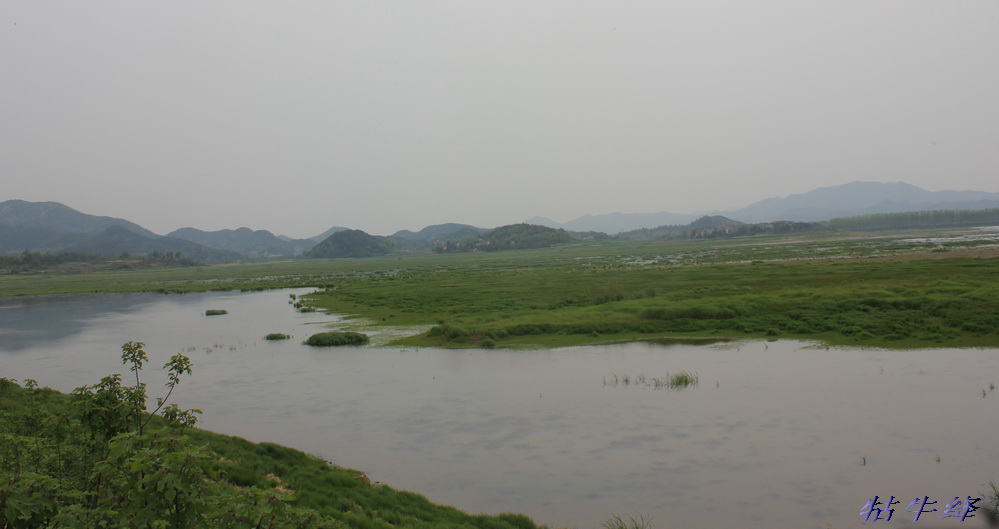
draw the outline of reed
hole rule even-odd
[[[644,516],[640,515],[636,518],[631,516],[628,516],[626,521],[622,516],[616,514],[601,523],[601,527],[604,529],[650,529],[652,519],[651,517],[647,519]]]
[[[668,384],[670,389],[683,389],[692,386],[697,386],[699,378],[696,372],[680,371],[668,376]]]
[[[663,378],[655,377],[647,377],[643,374],[639,374],[633,378],[629,375],[625,374],[620,375],[612,374],[612,378],[603,377],[603,386],[611,385],[615,387],[620,384],[626,387],[634,383],[635,387],[658,389],[678,390],[697,385],[699,381],[699,377],[696,372],[684,371],[682,370],[671,374],[667,373]]]

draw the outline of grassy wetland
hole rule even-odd
[[[578,244],[542,251],[518,252],[500,256],[463,256],[462,260],[438,261],[439,265],[403,267],[337,280],[335,287],[309,296],[309,303],[333,312],[351,314],[377,325],[434,325],[427,333],[395,340],[396,345],[459,347],[532,346],[546,347],[645,340],[814,339],[835,345],[874,346],[891,348],[995,346],[999,324],[999,262],[994,245],[948,238],[939,232],[937,241],[913,232],[846,237],[750,238],[716,242],[680,242],[637,244]]]
[[[999,328],[999,234],[987,229],[968,229],[814,234],[793,236],[757,236],[705,241],[678,240],[643,242],[609,240],[573,242],[546,249],[446,255],[402,254],[376,258],[307,260],[83,274],[0,275],[0,296],[52,293],[149,291],[171,293],[214,290],[256,290],[286,287],[315,287],[318,291],[297,301],[304,306],[347,315],[355,320],[357,330],[412,326],[430,330],[395,339],[391,345],[458,347],[547,347],[646,340],[813,339],[831,344],[896,348],[994,346]]]

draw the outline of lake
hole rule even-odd
[[[300,344],[308,336],[340,321],[335,315],[297,312],[287,303],[307,289],[247,293],[71,295],[0,299],[0,377],[37,379],[41,385],[67,392],[114,372],[128,372],[120,361],[120,345],[129,340],[146,342],[151,361],[143,372],[152,401],[166,377],[155,368],[180,351],[194,360],[194,375],[183,380],[171,400],[205,411],[199,426],[218,432],[292,446],[366,473],[373,479],[473,513],[521,512],[551,527],[595,528],[612,515],[651,517],[653,528],[836,528],[861,526],[860,510],[871,496],[901,500],[891,524],[912,525],[912,514],[901,512],[917,497],[929,496],[939,510],[956,496],[981,496],[988,480],[999,480],[999,393],[999,349],[894,351],[827,348],[793,341],[731,343],[711,346],[666,346],[643,343],[527,351],[410,349],[375,347],[316,349]],[[698,373],[699,384],[680,390],[655,389],[651,380],[682,370]],[[981,516],[966,524],[923,515],[919,527],[979,526]],[[275,331],[295,336],[275,343],[262,338]],[[207,309],[226,309],[229,315],[206,317]]]

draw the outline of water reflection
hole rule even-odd
[[[989,385],[999,377],[997,350],[894,351],[827,349],[796,342],[718,344],[711,346],[636,344],[537,351],[358,348],[314,350],[299,343],[333,318],[323,314],[299,314],[287,306],[288,292],[153,296],[100,312],[118,301],[95,297],[95,308],[80,303],[63,313],[30,309],[45,320],[31,323],[40,329],[61,324],[54,314],[100,314],[79,320],[71,340],[36,333],[34,342],[0,350],[0,376],[30,377],[63,391],[122,370],[117,350],[125,340],[146,340],[155,366],[175,352],[189,349],[196,373],[178,388],[180,406],[202,408],[207,429],[295,446],[366,472],[375,479],[472,512],[523,512],[551,526],[594,527],[612,514],[652,516],[654,527],[860,527],[859,510],[872,495],[945,499],[984,491],[984,482],[999,477],[999,404]],[[659,391],[640,385],[604,385],[612,374],[657,377],[680,370],[697,372],[700,384],[680,391]],[[261,338],[271,331],[296,335],[287,342],[266,342]],[[205,318],[207,308],[228,308],[228,316]]]
[[[32,296],[0,298],[0,349],[9,352],[21,351],[40,343],[58,343],[84,331],[97,321],[136,310],[143,305],[154,302],[156,294],[117,294],[113,295],[78,295]]]

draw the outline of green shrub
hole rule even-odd
[[[427,337],[442,337],[448,340],[453,340],[466,338],[471,334],[470,330],[463,326],[454,324],[442,324],[431,328],[427,333]]]
[[[331,331],[312,335],[304,342],[306,345],[323,347],[328,346],[361,345],[369,343],[369,337],[365,334],[353,332],[341,332]]]

